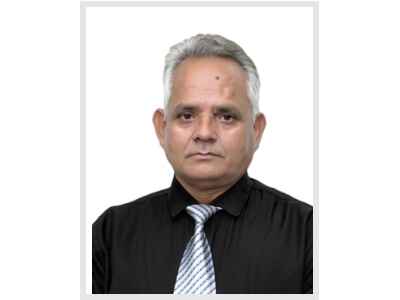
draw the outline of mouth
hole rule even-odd
[[[190,154],[186,157],[191,158],[189,157],[206,158],[216,157],[220,157],[222,156],[215,153],[209,152],[197,152],[195,153]]]

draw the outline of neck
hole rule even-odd
[[[200,203],[204,204],[208,204],[218,197],[218,196],[222,194],[235,184],[240,177],[235,180],[233,180],[228,183],[217,185],[216,186],[215,181],[213,185],[205,185],[201,186],[197,184],[192,183],[189,181],[185,180],[179,176],[175,175],[180,184],[181,184],[190,195]]]

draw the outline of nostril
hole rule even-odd
[[[212,136],[208,136],[208,137],[196,135],[194,138],[194,142],[197,143],[212,143],[216,141],[216,138]]]
[[[215,129],[212,123],[210,122],[204,122],[200,123],[196,129],[197,129],[195,132],[195,137],[202,139],[211,139],[215,138],[216,132],[215,134]]]

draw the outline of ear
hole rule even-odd
[[[254,150],[258,149],[264,130],[266,126],[266,119],[263,113],[258,113],[255,120],[253,127],[255,139],[255,143]]]
[[[158,109],[154,112],[153,117],[153,123],[157,137],[161,146],[164,148],[164,140],[165,136],[164,132],[166,124],[165,118],[165,114],[164,110],[160,109]]]

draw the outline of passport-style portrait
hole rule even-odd
[[[318,40],[317,7],[315,3],[284,4],[263,2],[246,5],[238,3],[127,3],[118,5],[81,2],[81,146],[82,272],[82,297],[92,294],[164,294],[187,295],[238,294],[318,294],[318,280],[317,218],[318,212]]]

